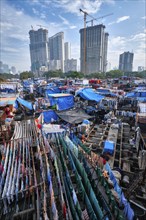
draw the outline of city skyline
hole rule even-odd
[[[84,24],[83,19],[83,14],[78,11],[81,8],[96,18],[112,13],[114,14],[106,17],[101,20],[100,19],[94,24],[103,24],[106,26],[106,30],[109,34],[108,53],[108,61],[111,65],[112,69],[119,64],[119,55],[124,52],[129,51],[134,53],[133,71],[137,70],[138,66],[146,66],[145,59],[146,61],[146,36],[146,14],[145,10],[146,4],[144,0],[135,1],[125,0],[121,1],[107,0],[102,1],[96,0],[91,1],[89,0],[78,0],[74,1],[68,0],[45,0],[47,1],[39,0],[27,0],[23,1],[9,0],[4,0],[0,2],[1,6],[1,27],[0,31],[1,37],[1,60],[5,63],[9,63],[10,66],[15,66],[19,71],[30,70],[29,39],[28,33],[31,29],[31,25],[35,30],[39,29],[39,24],[43,28],[47,29],[49,33],[48,36],[52,36],[60,31],[64,31],[65,41],[71,43],[72,58],[77,59],[79,64],[80,52],[80,39],[79,30],[82,29]],[[87,16],[87,20],[91,20],[90,17]],[[90,26],[90,22],[86,25]]]

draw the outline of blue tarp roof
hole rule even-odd
[[[80,95],[83,99],[97,101],[95,102],[99,102],[105,97],[103,96],[102,96],[95,92],[93,89],[89,88],[84,88],[82,89],[78,91],[77,91],[76,95]]]
[[[115,145],[113,141],[106,141],[105,140],[104,145],[103,153],[110,153],[112,156],[114,153],[114,147]]]
[[[47,87],[46,92],[45,92],[48,97],[48,94],[53,94],[60,93],[61,92],[59,88],[57,87],[55,87],[51,88]]]
[[[52,119],[56,121],[58,118],[58,117],[55,111],[51,110],[47,110],[49,111],[45,111],[42,113],[44,117],[44,123],[50,123]]]
[[[73,107],[74,105],[74,96],[70,94],[64,94],[58,93],[60,94],[48,94],[48,96],[50,103],[51,106],[56,105],[57,105],[58,108],[57,108],[59,111],[69,109]]]
[[[19,97],[18,96],[17,100],[20,104],[31,110],[33,110],[33,106],[32,103],[25,100]]]
[[[117,96],[116,94],[111,92],[110,90],[106,89],[98,89],[96,90],[99,94],[104,95]]]
[[[146,101],[146,91],[141,91],[143,90],[139,91],[134,91],[126,94],[125,97],[130,98],[135,98],[137,100],[142,101]]]

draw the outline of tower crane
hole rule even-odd
[[[78,10],[84,14],[84,72],[86,75],[86,21],[87,15],[93,19],[96,19],[94,17],[90,15],[85,11],[81,9]]]
[[[88,21],[86,21],[86,24],[90,22],[91,22],[91,26],[93,26],[93,21],[96,20],[96,21],[103,18],[114,14],[112,13],[108,14],[107,14],[97,18],[94,18]]]
[[[83,45],[84,49],[84,74],[86,74],[86,23],[91,22],[91,26],[93,26],[93,21],[96,20],[97,20],[104,17],[112,15],[114,13],[109,14],[96,18],[95,18],[89,14],[85,11],[81,9],[78,10],[84,14],[84,47]],[[87,16],[91,17],[93,19],[89,21],[86,21]]]

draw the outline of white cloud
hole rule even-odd
[[[16,11],[16,15],[20,16],[23,15],[23,11]]]
[[[145,19],[146,19],[146,16],[144,16],[140,18]]]
[[[59,1],[61,0],[57,0],[53,2],[54,6],[57,8],[62,8],[67,12],[73,13],[78,15],[80,16],[81,14],[79,10],[81,7],[84,11],[85,10],[89,13],[93,14],[99,11],[100,8],[102,4],[102,1],[96,0],[91,1],[89,0],[78,0],[74,1],[70,0],[65,0]]]
[[[138,33],[138,34],[130,36],[129,38],[123,37],[117,36],[119,37],[113,37],[109,38],[108,49],[108,63],[109,61],[112,65],[112,69],[114,66],[118,66],[119,62],[119,55],[124,52],[129,51],[131,52],[132,50],[134,53],[134,60],[133,62],[134,68],[132,69],[136,71],[138,66],[140,65],[145,66],[145,62],[144,55],[146,53],[145,48],[145,34],[143,33]],[[132,41],[132,45],[131,43]]]
[[[3,21],[5,22],[1,22],[1,28],[10,29],[14,27],[15,26],[11,23],[7,22]]]
[[[40,18],[42,19],[46,19],[46,17],[45,13],[41,13]]]
[[[69,25],[69,21],[65,18],[63,16],[59,15],[58,17],[63,21],[63,24],[68,25]]]
[[[131,17],[129,16],[124,16],[119,18],[118,18],[116,22],[116,23],[120,23],[121,22],[129,19]]]
[[[32,8],[33,13],[38,16],[39,14],[39,12],[34,8]]]
[[[49,32],[49,36],[53,35],[57,32],[64,30],[63,24],[62,23],[58,23],[52,22],[49,23],[40,18],[40,16],[34,17],[28,16],[30,15],[23,14],[23,16],[20,16],[16,9],[11,6],[10,6],[6,3],[8,2],[2,1],[2,6],[3,10],[1,10],[2,14],[1,15],[1,52],[2,50],[1,56],[1,60],[6,63],[10,65],[16,66],[16,68],[22,71],[25,70],[29,70],[30,66],[29,42],[29,35],[28,33],[31,28],[31,24],[35,30],[37,24],[41,24],[43,26],[48,27]],[[14,51],[14,56],[12,56],[12,52],[10,55],[8,52],[8,48],[11,48],[11,52]],[[34,12],[36,12],[35,9]]]
[[[6,47],[2,49],[4,50],[3,51],[5,52],[9,52],[12,53],[10,52],[15,53],[19,52],[19,50],[14,48],[8,47]]]
[[[137,34],[133,36],[128,40],[133,41],[140,41],[141,43],[141,40],[146,40],[146,34],[144,33],[140,33],[138,34]]]
[[[74,29],[78,27],[74,25],[73,25],[69,27],[71,28],[69,29]]]
[[[116,19],[118,20],[108,23],[109,26],[114,24],[119,23],[126,20],[130,19],[130,16],[125,16],[121,17]]]

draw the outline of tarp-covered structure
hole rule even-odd
[[[50,102],[50,106],[52,106],[56,105],[57,109],[58,110],[60,111],[69,109],[73,107],[74,107],[74,96],[70,94],[67,94],[58,93],[54,94],[48,94],[48,98]]]
[[[88,100],[99,102],[105,97],[100,95],[97,93],[97,92],[90,88],[85,88],[78,90],[76,93],[76,95],[78,95],[83,98],[83,99]]]
[[[125,95],[126,98],[133,98],[139,101],[146,101],[146,90],[140,90],[136,91],[130,92]]]
[[[58,117],[55,111],[51,110],[47,110],[49,111],[45,111],[41,113],[43,115],[43,119],[44,123],[49,123],[53,121],[57,121]]]
[[[16,102],[20,103],[22,105],[28,109],[31,110],[33,110],[33,104],[30,102],[23,99],[19,97],[16,99]]]
[[[100,88],[96,90],[98,94],[105,96],[109,96],[116,97],[117,95],[109,90],[110,89],[100,89]]]
[[[17,89],[17,83],[0,83],[0,92],[11,93],[15,93]]]
[[[77,124],[83,122],[84,119],[89,119],[93,117],[94,116],[90,116],[84,112],[84,111],[80,109],[81,110],[72,110],[60,112],[57,112],[57,115],[62,119],[67,122],[71,124]]]
[[[60,93],[61,92],[59,88],[57,87],[47,87],[45,93],[48,98],[48,94],[53,94]]]

